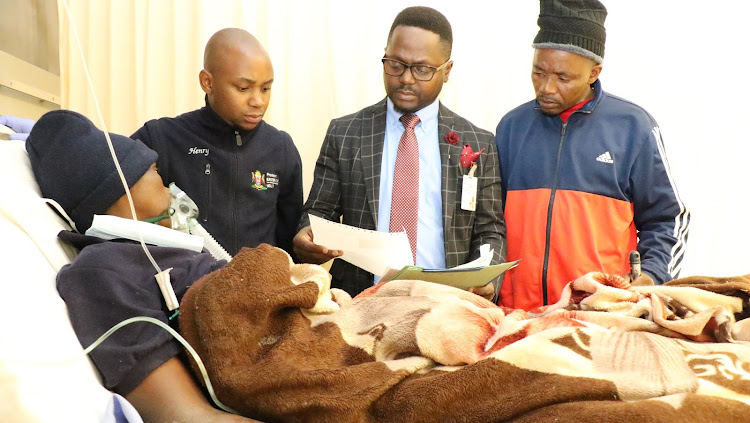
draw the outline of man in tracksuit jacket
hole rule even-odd
[[[292,254],[292,241],[301,213],[303,195],[301,158],[289,134],[278,130],[262,120],[270,99],[273,70],[267,53],[256,39],[244,30],[229,27],[214,34],[206,45],[204,67],[199,76],[201,86],[206,94],[206,107],[174,117],[149,121],[130,137],[140,140],[159,154],[157,166],[164,182],[175,182],[199,207],[199,222],[232,256],[245,246],[254,247],[264,242],[279,247]]]
[[[631,102],[604,92],[598,79],[604,52],[606,8],[597,0],[587,0],[574,5],[555,0],[542,0],[538,34],[533,45],[535,49],[532,77],[537,99],[517,107],[503,117],[497,128],[496,135],[505,199],[504,208],[508,234],[507,261],[521,259],[519,266],[506,273],[500,296],[500,305],[529,310],[558,301],[565,284],[590,271],[629,276],[629,252],[637,248],[642,259],[642,276],[632,283],[662,283],[678,277],[688,232],[689,214],[680,199],[670,173],[658,125],[646,111]]]

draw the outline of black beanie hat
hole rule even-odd
[[[604,25],[607,14],[607,10],[599,0],[540,0],[540,14],[538,20],[539,31],[534,40],[532,46],[537,49],[557,49],[577,54],[591,59],[600,65],[603,61],[606,37]]]
[[[103,131],[99,130],[89,119],[78,113],[67,110],[56,110],[44,114],[31,130],[26,145],[34,175],[40,187],[42,196],[57,201],[74,222],[78,231],[84,233],[91,225],[94,214],[105,214],[106,210],[126,193],[116,169]],[[156,160],[159,155],[141,142],[121,135],[110,133],[112,144],[129,188],[139,180]]]

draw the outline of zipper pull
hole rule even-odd
[[[240,135],[238,131],[235,131],[236,141],[237,146],[242,146],[242,140]]]
[[[205,171],[203,172],[207,175],[211,175],[210,164],[206,164]]]

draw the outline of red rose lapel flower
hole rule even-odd
[[[445,138],[446,142],[447,142],[452,145],[456,145],[459,143],[460,139],[459,135],[455,132],[451,131],[446,134]]]

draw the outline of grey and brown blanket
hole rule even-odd
[[[374,286],[353,299],[344,292],[330,288],[330,275],[320,266],[293,264],[284,251],[264,245],[254,249],[243,249],[227,267],[204,277],[190,288],[182,301],[181,331],[203,359],[220,401],[245,415],[269,422],[674,422],[744,422],[750,419],[750,321],[747,317],[750,276],[728,278],[686,278],[656,287],[632,287],[618,276],[590,273],[570,283],[559,303],[531,312],[501,308],[463,290],[421,281],[392,281]]]

